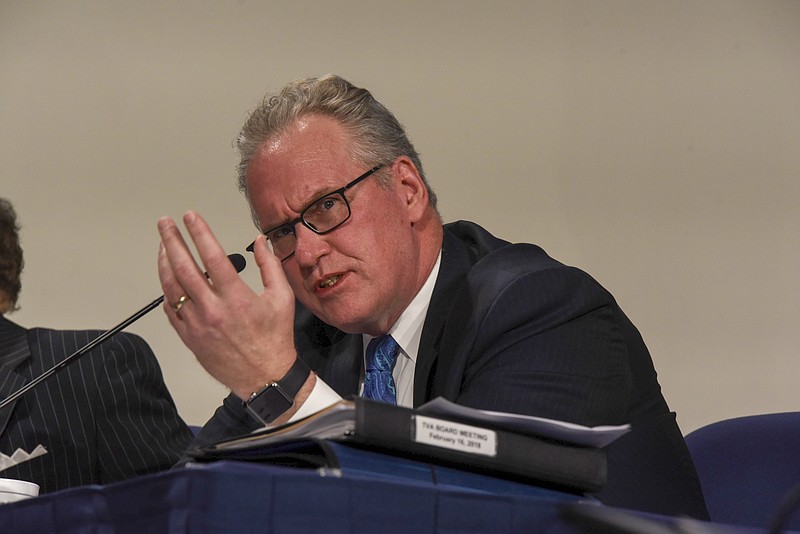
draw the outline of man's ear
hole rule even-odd
[[[415,165],[411,159],[406,156],[400,156],[392,163],[392,169],[395,179],[395,185],[403,200],[408,210],[408,214],[412,223],[418,222],[429,207],[429,199],[427,189]]]

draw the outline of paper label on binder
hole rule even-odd
[[[497,437],[495,432],[491,430],[434,418],[415,415],[415,432],[414,441],[425,444],[473,454],[478,454],[493,457],[497,455]]]

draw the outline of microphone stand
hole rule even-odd
[[[155,308],[162,303],[164,299],[164,294],[157,298],[123,321],[109,330],[106,331],[96,338],[15,392],[0,403],[0,410],[13,402],[33,388],[79,357],[88,352],[109,338],[125,328]],[[232,254],[228,256],[238,273],[244,269],[245,263],[244,257],[239,254]]]
[[[164,300],[164,296],[162,295],[122,322],[99,336],[24,386],[8,397],[0,403],[0,409],[13,402],[62,368],[66,366],[74,360],[92,349],[140,318],[159,305]]]

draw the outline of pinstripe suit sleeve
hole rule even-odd
[[[180,417],[164,383],[157,360],[145,341],[134,335],[121,332],[62,369],[2,411],[4,426],[0,430],[0,450],[8,455],[18,448],[30,451],[41,443],[48,453],[8,469],[1,475],[36,482],[44,493],[81,485],[107,483],[170,468],[177,462],[191,438],[191,433]],[[0,359],[5,365],[0,368],[0,376],[17,383],[11,390],[0,379],[0,387],[7,394],[59,363],[99,335],[98,331],[64,331],[41,328],[26,330],[0,317]]]
[[[172,467],[176,463],[191,439],[192,433],[178,415],[173,401],[164,383],[160,368],[155,357],[147,344],[138,336],[122,333],[102,349],[102,354],[93,356],[90,362],[98,384],[96,396],[95,415],[97,455],[101,482],[106,483]]]

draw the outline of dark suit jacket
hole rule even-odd
[[[169,468],[176,464],[193,435],[180,417],[164,383],[157,360],[146,343],[135,335],[120,333],[76,360],[0,411],[0,452],[10,456],[18,447],[30,452],[39,444],[43,444],[49,453],[1,472],[0,477],[21,479],[38,483],[41,494],[77,485],[108,483]],[[38,328],[27,330],[0,316],[0,401],[95,338],[101,332],[83,331],[60,331]]]
[[[445,226],[442,263],[422,333],[415,372],[414,406],[439,396],[475,408],[547,417],[590,426],[632,423],[632,431],[608,448],[608,483],[597,496],[607,504],[654,512],[708,518],[695,470],[678,426],[661,393],[651,358],[639,333],[608,292],[586,273],[553,260],[537,245],[511,244],[496,238],[477,225],[462,221]],[[313,317],[301,307],[297,308],[296,343],[300,356],[340,395],[356,395],[362,370],[362,344],[360,335],[347,335]],[[202,431],[197,442],[206,442],[248,432],[258,426],[245,414],[238,399],[230,396]]]

